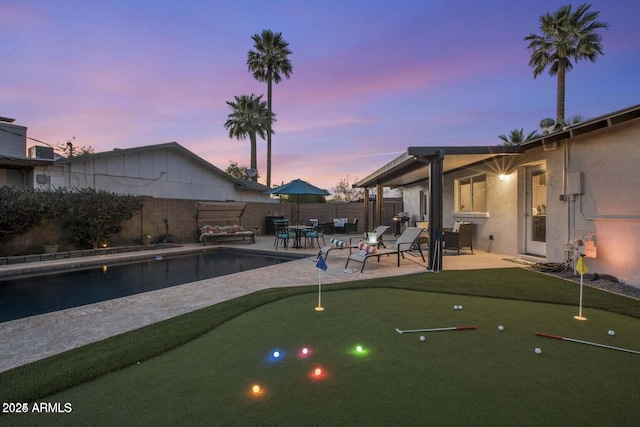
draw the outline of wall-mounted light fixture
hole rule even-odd
[[[596,258],[597,256],[596,241],[596,235],[594,234],[590,234],[584,241],[584,253],[585,257],[590,258]]]

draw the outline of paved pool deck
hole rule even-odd
[[[190,283],[173,287],[36,316],[0,323],[0,372],[125,332],[263,289],[306,285],[317,286],[319,271],[314,265],[319,248],[293,249],[284,250],[279,248],[277,252],[303,254],[307,257],[282,264]],[[349,250],[332,250],[327,259],[328,269],[322,273],[322,285],[363,279],[425,273],[424,280],[428,282],[430,273],[425,262],[421,258],[408,255],[401,263],[401,267],[396,267],[396,256],[381,257],[380,264],[370,259],[363,273],[359,269],[361,264],[349,264],[357,271],[345,274],[345,264]],[[0,275],[22,270],[47,269],[71,269],[92,264],[99,265],[203,250],[202,244],[186,244],[181,247],[175,248],[47,261],[25,264],[0,266]],[[457,255],[450,253],[443,256],[443,270],[450,270],[516,267],[520,265],[506,260],[506,256],[475,250],[473,255],[468,253]],[[244,249],[273,252],[274,236],[258,236],[255,244],[240,244],[224,245]],[[209,249],[215,246],[205,246]]]

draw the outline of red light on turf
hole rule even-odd
[[[305,349],[304,347],[301,351],[303,355],[307,355],[309,353],[309,349],[305,347]]]
[[[312,380],[322,380],[326,378],[327,374],[325,370],[321,367],[314,367],[309,374],[309,378]]]

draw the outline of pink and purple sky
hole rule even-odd
[[[230,139],[223,125],[230,111],[226,102],[241,94],[266,94],[266,84],[255,81],[246,68],[247,52],[253,48],[251,36],[267,28],[282,33],[292,52],[293,77],[274,86],[273,108],[278,120],[274,125],[272,182],[276,184],[300,178],[330,191],[344,177],[363,178],[415,145],[500,145],[499,134],[508,134],[511,129],[537,130],[540,119],[555,116],[556,79],[545,73],[534,80],[524,37],[531,33],[540,34],[538,17],[565,4],[580,5],[576,1],[457,0],[277,1],[53,0],[0,0],[0,33],[4,55],[0,65],[0,116],[15,118],[17,124],[28,127],[28,136],[60,147],[73,137],[75,146],[92,146],[96,152],[175,141],[223,170],[233,161],[249,165],[249,142]],[[566,116],[596,117],[640,103],[640,2],[636,0],[596,0],[589,2],[611,28],[602,31],[604,54],[595,63],[579,62],[567,75]],[[266,179],[266,142],[258,140],[260,182]]]

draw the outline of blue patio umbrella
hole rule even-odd
[[[266,192],[267,194],[282,195],[297,195],[297,203],[296,222],[299,222],[299,195],[321,195],[325,196],[330,194],[329,192],[300,179],[296,179],[288,183]]]

